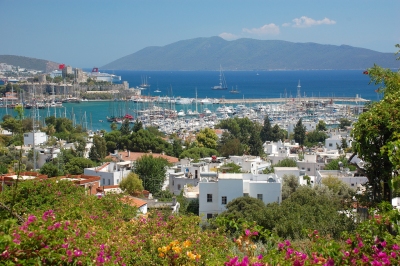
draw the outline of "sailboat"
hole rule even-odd
[[[227,86],[225,78],[223,74],[222,68],[220,65],[220,78],[219,85],[217,85],[213,87],[212,86],[212,90],[227,90]]]
[[[236,91],[232,86],[232,90],[229,92],[233,94],[238,94],[240,91],[237,90],[237,85],[236,87]]]
[[[142,76],[142,85],[141,83],[140,88],[146,89],[147,88],[151,86],[147,83],[147,76]]]

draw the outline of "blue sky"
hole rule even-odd
[[[148,46],[163,46],[177,41],[202,37],[220,36],[228,40],[240,38],[249,38],[265,40],[284,40],[294,42],[313,42],[323,44],[348,45],[370,49],[381,52],[396,52],[395,44],[400,42],[400,1],[396,0],[379,1],[369,0],[270,0],[134,0],[0,0],[0,54],[19,55],[49,60],[77,67],[99,67],[117,59],[136,52]]]

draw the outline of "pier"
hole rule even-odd
[[[358,97],[302,97],[300,98],[268,98],[246,99],[229,99],[221,98],[219,101],[220,104],[242,104],[265,103],[275,103],[298,102],[313,102],[317,101],[324,102],[333,102],[338,103],[345,102],[349,103],[353,102],[356,103],[365,103],[371,101],[369,100]]]

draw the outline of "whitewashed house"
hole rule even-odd
[[[108,162],[99,167],[85,168],[83,173],[86,175],[91,175],[100,176],[100,186],[107,186],[118,185],[131,171],[131,166],[132,162],[127,161],[125,162]]]
[[[37,131],[35,132],[30,132],[24,133],[24,145],[27,146],[33,146],[35,143],[35,146],[37,146],[46,142],[47,142],[48,138],[47,134],[45,132]]]
[[[199,184],[199,214],[204,219],[213,217],[213,215],[220,213],[226,210],[226,204],[236,198],[244,196],[248,196],[260,199],[265,203],[281,202],[281,190],[282,188],[281,179],[274,174],[260,174],[254,175],[250,173],[246,174],[223,174],[219,173],[218,178],[202,178]]]

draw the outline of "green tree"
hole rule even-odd
[[[242,197],[236,198],[226,204],[226,210],[218,216],[227,217],[231,220],[245,219],[250,222],[259,222],[262,218],[262,214],[265,209],[265,205],[263,201],[249,196]]]
[[[15,118],[11,117],[7,117],[1,124],[2,128],[3,128],[11,132],[12,132],[13,135],[18,133],[22,131],[23,128],[21,123],[16,120]]]
[[[137,132],[142,129],[143,129],[143,125],[142,122],[137,119],[136,120],[132,128],[133,133],[134,132]]]
[[[90,150],[89,154],[89,158],[94,161],[100,161],[106,157],[107,153],[107,144],[105,140],[102,136],[96,135],[94,135],[93,140],[93,144]]]
[[[338,178],[333,176],[327,176],[329,177],[324,177],[321,182],[321,183],[327,187],[336,195],[343,197],[343,199],[348,199],[352,197],[355,193],[355,191],[353,190],[345,183]]]
[[[211,149],[216,149],[217,147],[217,143],[218,137],[214,130],[210,128],[203,128],[205,129],[201,129],[196,135],[196,140],[198,144],[198,147],[203,147]]]
[[[260,133],[261,140],[264,144],[265,141],[272,140],[272,136],[271,138],[272,132],[272,128],[269,117],[267,114],[264,118],[264,123]]]
[[[52,162],[46,162],[40,169],[40,173],[46,175],[50,178],[51,177],[56,177],[62,175],[62,174],[61,170],[60,172],[58,166],[56,165]]]
[[[294,140],[301,146],[303,146],[306,138],[306,128],[302,123],[302,119],[301,117],[294,128]]]
[[[306,139],[305,144],[306,142],[306,146],[310,147],[316,145],[321,142],[323,144],[328,137],[326,133],[322,131],[316,130],[312,130],[314,131],[307,132]]]
[[[137,160],[135,164],[135,168],[134,172],[138,175],[143,182],[143,187],[147,190],[154,194],[160,192],[166,177],[166,168],[169,164],[166,159],[160,157],[156,158],[151,155],[144,155]]]
[[[400,114],[399,110],[400,102],[400,73],[388,69],[384,69],[376,65],[368,70],[372,83],[380,86],[379,92],[383,93],[383,98],[378,102],[373,103],[368,106],[368,110],[360,115],[358,119],[354,124],[352,134],[354,142],[353,147],[358,157],[364,161],[364,167],[357,169],[367,176],[372,196],[370,200],[375,203],[383,201],[391,201],[392,197],[391,193],[393,189],[393,175],[396,176],[400,168],[400,154],[399,150],[400,144]],[[352,156],[349,161],[354,157]]]
[[[65,164],[65,169],[67,173],[75,175],[82,174],[83,174],[84,170],[84,168],[88,168],[96,166],[95,165],[95,163],[89,159],[77,157],[73,157],[68,163]]]
[[[114,131],[118,129],[118,127],[117,123],[113,122],[110,124],[110,128],[113,132]]]
[[[131,195],[133,195],[136,193],[141,193],[143,190],[143,186],[142,181],[137,174],[136,174],[132,172],[128,174],[128,176],[123,179],[122,180],[119,185],[122,190],[127,193]]]
[[[129,135],[131,132],[129,121],[128,119],[124,119],[121,126],[119,130],[120,131],[122,136],[127,135]]]
[[[297,177],[294,175],[285,175],[283,176],[282,193],[282,200],[288,199],[290,195],[295,192],[300,185],[299,182],[298,177]]]
[[[318,124],[316,126],[316,130],[319,131],[326,131],[327,129],[326,124],[324,120],[319,120]]]
[[[324,166],[324,170],[341,170],[340,168],[340,164],[342,168],[348,168],[352,171],[356,170],[356,168],[355,166],[350,164],[345,156],[341,156],[337,159],[334,159]]]
[[[285,130],[280,128],[278,124],[275,124],[272,129],[271,134],[271,139],[269,140],[276,142],[280,140],[284,140],[287,133]]]
[[[225,131],[222,135],[218,143],[218,151],[222,156],[227,157],[231,155],[243,155],[244,151],[243,145],[241,143],[239,139],[235,137],[230,133]]]
[[[349,126],[351,126],[352,122],[349,119],[345,118],[340,118],[339,123],[340,123],[339,126],[340,129],[344,129]]]

